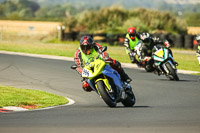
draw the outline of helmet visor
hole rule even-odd
[[[87,55],[91,53],[90,52],[92,51],[92,46],[90,45],[81,45],[81,49],[83,53]]]
[[[129,35],[131,39],[135,39],[136,33],[135,32],[130,34]]]

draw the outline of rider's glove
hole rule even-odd
[[[84,80],[83,82],[82,80],[82,86],[83,90],[88,91],[86,92],[91,92],[93,90],[90,86],[88,82]]]
[[[105,59],[104,57],[104,61],[108,62],[109,63],[113,63],[113,61],[110,57],[106,57]]]
[[[171,46],[167,40],[164,42],[164,45],[167,47],[165,48],[169,48]]]

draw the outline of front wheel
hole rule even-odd
[[[98,90],[102,98],[106,104],[110,107],[116,107],[117,103],[113,94],[110,94],[107,87],[106,86],[103,81],[99,80],[101,81],[99,81],[96,83],[97,85]]]
[[[177,76],[176,70],[172,68],[172,66],[168,63],[167,62],[166,66],[172,76],[174,80],[178,81],[179,79],[178,74]]]

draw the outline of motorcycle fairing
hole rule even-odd
[[[94,90],[100,95],[99,91],[96,89],[98,87],[94,85],[97,85],[95,84],[97,82],[100,80],[102,80],[105,84],[108,89],[108,91],[112,91],[111,87],[107,78],[106,77],[106,76],[112,78],[115,85],[120,91],[122,88],[122,82],[120,80],[120,76],[117,71],[116,71],[113,69],[108,65],[107,64],[102,72],[103,75],[105,75],[104,78],[100,78],[95,81],[95,83],[93,79],[88,79],[88,82],[92,88]]]
[[[102,68],[107,64],[105,62],[101,60],[98,60],[96,61],[97,63],[92,62],[88,65],[84,67],[86,68],[84,68],[82,73],[82,77],[86,77],[90,79],[92,79],[100,74],[101,74],[102,70]]]
[[[102,72],[102,74],[109,77],[113,79],[115,85],[121,89],[122,87],[122,82],[120,81],[120,77],[119,73],[108,65],[107,64]]]
[[[161,49],[154,53],[153,58],[156,62],[155,61],[155,65],[159,66],[157,65],[159,65],[163,62],[168,58],[169,54],[168,50],[164,48],[165,49]]]

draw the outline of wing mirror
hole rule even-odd
[[[101,54],[107,50],[107,46],[102,47],[102,49],[103,50],[99,51],[99,55],[95,58],[98,59]]]
[[[107,52],[107,46],[104,46],[102,49],[101,53],[105,52],[106,50]]]

